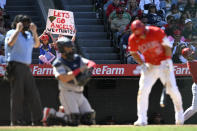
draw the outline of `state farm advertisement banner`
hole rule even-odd
[[[50,34],[59,34],[63,35],[72,36],[74,35],[75,29],[74,17],[73,12],[62,10],[49,9],[48,14],[47,22],[46,26],[46,30],[50,32],[52,33]]]
[[[94,70],[93,71],[93,76],[138,76],[140,75],[140,71],[141,67],[139,65],[135,64],[98,64]],[[49,65],[41,65],[37,64],[39,65],[30,65],[30,67],[34,76],[54,76],[53,73],[53,68]],[[189,70],[186,65],[187,64],[174,64],[174,71],[176,76],[190,76],[190,74]],[[4,76],[3,75],[5,72],[5,65],[0,65],[0,76]]]
[[[93,76],[139,76],[140,74],[141,67],[139,65],[135,64],[111,64],[107,65],[97,65],[97,66],[93,71]],[[186,65],[187,64],[175,64],[174,67],[175,75],[178,76],[190,76],[190,74],[189,70]]]

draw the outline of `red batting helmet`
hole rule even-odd
[[[182,56],[186,58],[190,57],[193,53],[194,55],[194,51],[192,49],[188,48],[183,48],[181,54],[182,52]]]
[[[134,35],[141,35],[145,30],[145,26],[140,20],[136,20],[132,22],[131,27],[132,32],[136,34]]]
[[[49,40],[49,39],[48,35],[42,35],[40,39],[43,40]]]

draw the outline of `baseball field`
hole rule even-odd
[[[47,127],[34,127],[30,126],[22,127],[16,126],[18,127],[0,127],[0,131],[197,131],[197,125],[185,125],[181,126],[171,125],[151,125],[143,127],[138,127],[130,125],[119,125],[105,126],[101,126],[98,125],[94,126],[88,126],[70,127],[55,126]]]

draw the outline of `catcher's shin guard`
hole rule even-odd
[[[73,113],[68,116],[69,117],[68,121],[68,125],[71,126],[78,126],[80,123],[80,114],[76,113]]]
[[[94,112],[88,112],[82,115],[81,118],[81,124],[88,125],[96,124],[95,120],[96,114],[95,110]]]

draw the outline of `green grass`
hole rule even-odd
[[[197,126],[195,125],[186,125],[182,126],[170,125],[150,126],[140,127],[126,125],[124,126],[120,126],[117,125],[113,126],[88,126],[70,127],[53,126],[51,127],[0,127],[0,131],[197,131]]]

